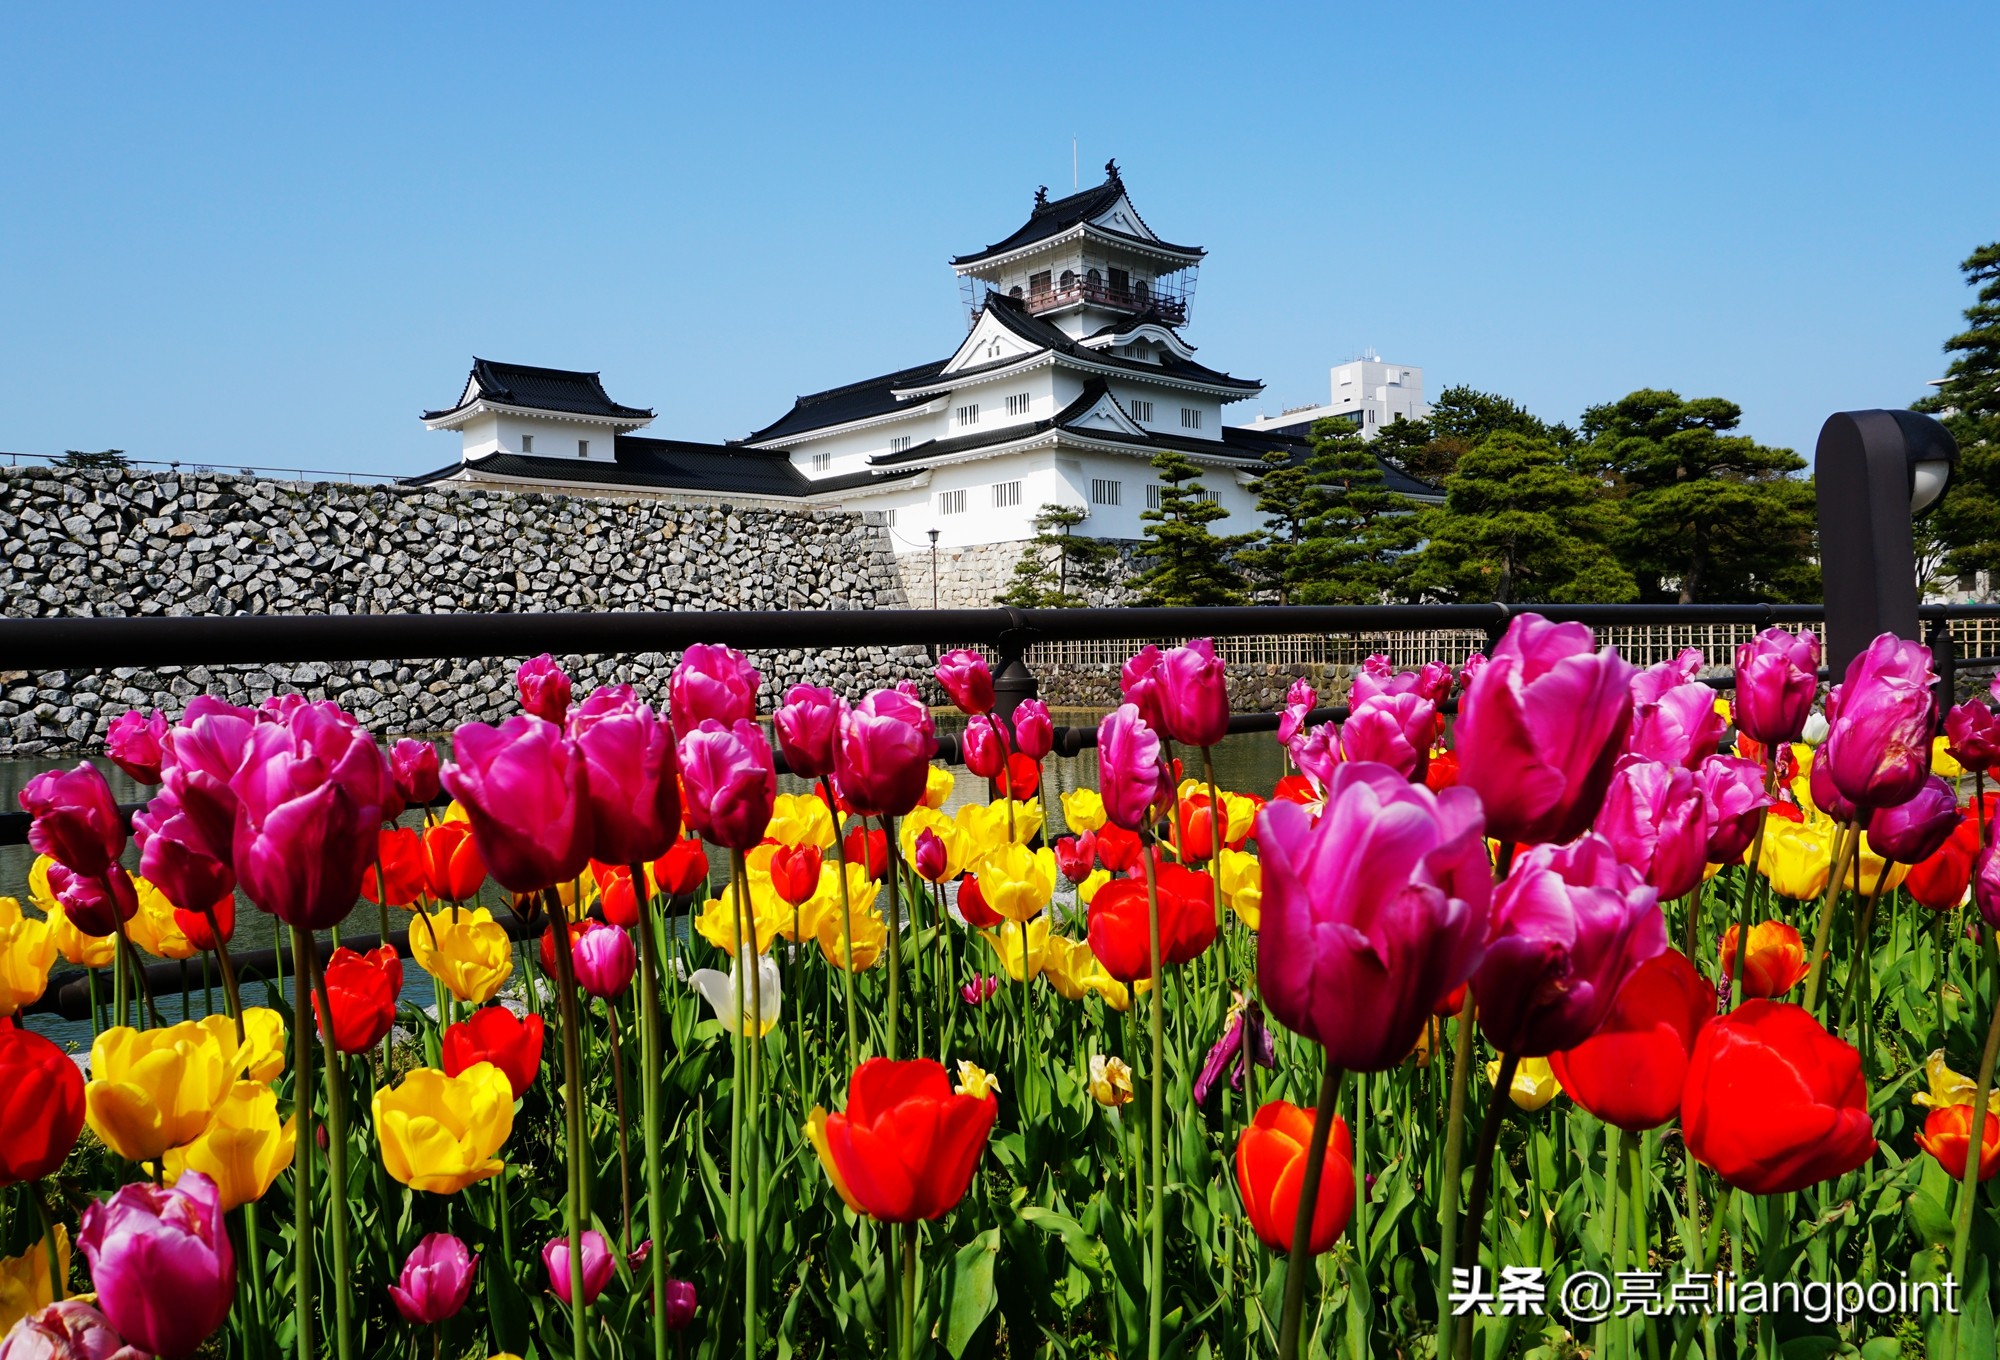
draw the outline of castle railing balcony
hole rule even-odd
[[[1079,304],[1088,304],[1137,313],[1154,311],[1170,326],[1184,325],[1187,321],[1189,298],[1178,289],[1160,288],[1142,281],[1122,287],[1081,275],[1067,281],[1057,280],[1045,289],[1029,291],[1023,299],[1029,311],[1037,314]]]

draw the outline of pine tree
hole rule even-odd
[[[1045,503],[1032,520],[1037,532],[1017,560],[1007,592],[995,598],[997,603],[1026,608],[1063,608],[1088,604],[1092,592],[1100,592],[1109,585],[1111,567],[1118,554],[1116,544],[1072,533],[1089,517],[1087,509]]]
[[[1312,492],[1309,469],[1291,449],[1276,449],[1263,455],[1266,470],[1253,481],[1250,488],[1257,497],[1256,508],[1264,517],[1264,527],[1255,545],[1241,550],[1236,557],[1261,597],[1274,597],[1279,604],[1290,603],[1295,558],[1311,513]]]
[[[1944,342],[1944,351],[1955,356],[1937,393],[1913,404],[1911,408],[1936,414],[1944,421],[1959,445],[1960,459],[1942,503],[1919,526],[1942,548],[1949,570],[1966,573],[1981,570],[2000,573],[2000,241],[1979,247],[1960,266],[1968,285],[1979,288],[1974,303],[1964,311],[1966,329]]]
[[[1141,512],[1146,526],[1139,556],[1151,565],[1135,581],[1147,604],[1177,606],[1238,604],[1243,600],[1243,580],[1232,564],[1231,556],[1255,540],[1255,535],[1220,536],[1207,526],[1228,515],[1200,483],[1196,465],[1183,453],[1165,450],[1151,461],[1162,482],[1159,505]]]
[[[1306,465],[1310,512],[1290,564],[1292,597],[1304,603],[1370,604],[1382,602],[1404,572],[1398,559],[1418,543],[1418,523],[1411,500],[1388,489],[1383,469],[1370,444],[1348,423],[1330,419],[1316,423],[1312,434],[1313,452]]]
[[[1438,487],[1455,467],[1458,459],[1471,445],[1471,440],[1438,438],[1428,419],[1413,420],[1400,415],[1387,424],[1380,426],[1370,446],[1377,457],[1415,478]]]

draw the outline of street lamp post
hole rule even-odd
[[[928,530],[930,546],[933,587],[933,610],[936,611],[939,607],[938,546],[940,531],[934,527]]]

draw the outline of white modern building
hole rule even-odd
[[[1385,363],[1371,349],[1356,359],[1331,368],[1330,399],[1326,404],[1287,408],[1274,415],[1259,414],[1245,428],[1267,433],[1308,434],[1313,424],[1322,419],[1343,419],[1354,425],[1367,438],[1373,438],[1382,427],[1399,418],[1419,421],[1429,416],[1431,408],[1425,399],[1422,367]]]

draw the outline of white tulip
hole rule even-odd
[[[699,969],[687,979],[710,1006],[728,1033],[740,1033],[741,1022],[752,1014],[753,1003],[761,1002],[760,1035],[768,1034],[777,1024],[783,1008],[780,974],[775,959],[767,954],[759,957],[756,996],[742,967],[748,953],[739,955],[738,964],[727,974],[711,969]]]

